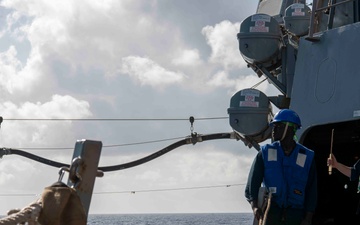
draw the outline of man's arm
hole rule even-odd
[[[328,161],[328,166],[333,166],[331,167],[335,168],[343,174],[350,178],[351,178],[351,167],[346,166],[343,164],[337,161],[336,156],[335,158],[334,154],[330,154],[332,155],[328,158],[327,163]]]
[[[258,206],[258,197],[259,189],[263,180],[264,174],[264,165],[261,151],[259,151],[253,162],[253,163],[249,172],[247,184],[245,190],[245,196],[252,208],[254,215],[258,220],[263,217],[263,213],[261,209],[261,206]]]
[[[259,189],[263,180],[264,174],[264,164],[262,156],[261,151],[259,151],[252,164],[251,168],[249,172],[247,183],[245,190],[245,195],[246,199],[250,202],[257,201]],[[253,203],[252,205],[256,204],[257,206],[257,203]]]

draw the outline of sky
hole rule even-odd
[[[109,166],[129,162],[146,156],[190,135],[192,131],[201,134],[233,132],[227,118],[230,99],[237,91],[254,86],[262,80],[246,64],[239,52],[237,37],[241,21],[256,12],[257,0],[200,0],[196,1],[140,0],[104,0],[100,1],[44,0],[0,0],[0,114],[4,119],[0,131],[0,147],[19,149],[63,163],[70,164],[76,141],[84,139],[101,141],[103,146],[99,166]],[[115,213],[195,213],[250,212],[251,208],[243,195],[248,173],[256,151],[233,139],[208,141],[180,147],[156,159],[133,168],[105,173],[104,177],[96,179],[90,210],[90,214]],[[5,155],[0,161],[0,215],[14,208],[23,208],[38,198],[44,188],[58,181],[58,168],[48,166],[17,155]],[[97,121],[67,121],[11,120],[16,119],[41,119],[45,118],[58,119],[70,118],[85,119],[138,119],[142,120]],[[256,88],[270,96],[277,92],[268,82],[264,82]],[[192,128],[189,120],[191,115],[195,120]],[[221,118],[198,120],[196,118]]]

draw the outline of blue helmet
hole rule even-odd
[[[297,113],[292,110],[288,109],[283,109],[281,110],[275,114],[273,121],[269,124],[272,125],[273,123],[280,122],[289,122],[297,125],[297,128],[300,129],[301,127],[301,122],[300,118]]]

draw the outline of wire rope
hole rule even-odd
[[[157,189],[139,190],[123,191],[105,192],[95,192],[92,194],[98,194],[96,195],[105,194],[116,194],[131,193],[133,194],[138,193],[155,192],[174,191],[190,190],[199,189],[221,188],[227,187],[226,188],[234,186],[241,186],[246,184],[228,184],[226,185],[219,185],[205,186],[187,187],[173,188]]]
[[[101,147],[103,148],[107,148],[120,147],[127,146],[138,145],[154,143],[169,141],[174,140],[178,140],[183,138],[185,137],[176,137],[172,138],[168,138],[166,139],[147,141],[130,143],[120,144],[105,145]],[[13,149],[28,150],[72,150],[75,148],[71,147],[17,147]]]
[[[23,121],[179,121],[190,120],[188,119],[183,119],[175,118],[171,119],[171,118],[166,119],[162,118],[136,119],[112,118],[106,118],[90,119],[68,118],[7,118],[3,119],[1,116],[2,120]],[[120,144],[104,145],[103,148],[121,147],[126,146],[146,144],[162,142],[172,140],[177,140],[183,138],[181,137],[178,137],[174,138],[170,138],[166,139],[149,141],[130,143]],[[71,150],[74,148],[72,147],[17,147],[13,149],[32,150]],[[210,120],[223,119],[227,119],[230,117],[199,117],[201,118],[196,118],[196,120]],[[190,117],[194,122],[195,118],[194,117]]]
[[[253,89],[257,87],[266,80],[269,78],[266,78],[264,79],[251,87],[251,89]]]
[[[5,120],[12,121],[81,121],[85,122],[98,121],[187,121],[190,119],[180,118],[3,118],[4,122]],[[204,118],[199,117],[201,118],[196,118],[196,120],[214,120],[227,119],[230,117],[202,117]]]
[[[193,190],[204,189],[221,188],[225,188],[237,186],[243,186],[247,184],[243,183],[239,183],[237,184],[232,184],[216,185],[204,186],[184,187],[172,188],[152,189],[135,190],[117,191],[111,191],[95,192],[92,194],[97,195],[120,194],[125,194],[132,193],[130,194],[138,193],[159,192],[174,191]],[[0,193],[0,197],[30,197],[39,196],[39,194],[27,193],[20,194],[18,193]]]

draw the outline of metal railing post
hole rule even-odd
[[[80,198],[82,203],[85,210],[86,216],[88,216],[95,180],[96,176],[101,176],[104,174],[100,171],[98,171],[98,166],[100,158],[101,150],[102,146],[102,142],[98,141],[88,140],[83,139],[76,142],[73,155],[72,163],[70,167],[69,177],[67,185],[75,188]]]

